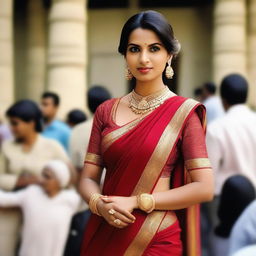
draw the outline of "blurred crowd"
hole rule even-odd
[[[85,154],[89,140],[93,117],[93,113],[100,104],[111,98],[110,94],[103,86],[94,86],[88,91],[87,100],[89,109],[92,115],[88,116],[85,112],[77,109],[70,111],[67,115],[65,122],[58,120],[56,116],[61,102],[59,96],[53,92],[45,92],[41,97],[41,101],[21,100],[15,103],[7,109],[5,123],[3,117],[0,126],[0,145],[1,149],[0,162],[0,256],[13,256],[17,255],[26,256],[46,256],[79,255],[81,242],[85,225],[90,215],[87,204],[82,199],[77,190],[79,175],[82,169]]]
[[[45,92],[41,97],[41,101],[21,100],[9,107],[6,112],[6,118],[2,117],[0,126],[0,256],[20,256],[75,256],[79,254],[84,229],[90,214],[88,206],[82,199],[78,192],[77,187],[80,174],[83,167],[85,154],[89,140],[93,119],[93,115],[100,104],[112,97],[104,87],[97,85],[88,90],[87,101],[91,116],[78,109],[74,109],[67,114],[65,122],[57,119],[58,108],[61,104],[61,100],[55,92]],[[256,181],[256,114],[246,104],[248,92],[248,84],[246,79],[238,74],[232,74],[225,77],[218,86],[210,82],[204,84],[194,91],[194,97],[205,105],[207,112],[207,126],[206,139],[208,152],[215,175],[215,194],[214,201],[201,205],[202,256],[256,256],[256,195],[255,191]]]
[[[201,231],[203,256],[249,256],[256,255],[256,202],[255,198],[256,176],[256,160],[255,156],[256,148],[256,113],[247,106],[248,86],[247,80],[242,76],[238,74],[231,74],[223,78],[219,87],[210,82],[204,84],[196,89],[194,93],[195,98],[200,101],[205,105],[207,112],[207,124],[206,141],[209,157],[213,168],[215,179],[215,195],[214,200],[210,203],[201,204]]]

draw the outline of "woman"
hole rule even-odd
[[[14,138],[13,140],[5,141],[2,147],[2,152],[5,164],[0,174],[0,189],[10,191],[20,189],[32,184],[38,184],[38,178],[41,174],[43,166],[51,159],[59,159],[65,161],[69,161],[68,157],[61,145],[57,142],[51,139],[45,138],[40,135],[42,128],[42,115],[40,109],[33,101],[27,100],[21,100],[14,104],[7,110],[6,114],[9,121]],[[18,242],[21,217],[19,210],[15,209],[1,209],[0,214],[0,255],[11,256],[15,255],[15,250]]]
[[[153,11],[145,11],[132,16],[123,27],[119,47],[119,52],[124,55],[127,66],[127,79],[134,78],[136,83],[135,89],[130,93],[120,98],[115,98],[101,104],[96,111],[90,141],[85,159],[85,163],[80,184],[80,191],[93,213],[86,228],[81,255],[103,256],[108,255],[164,255],[181,256],[183,248],[184,255],[200,255],[198,225],[198,209],[194,205],[201,202],[211,200],[213,195],[213,180],[211,167],[207,155],[205,144],[205,110],[201,104],[193,100],[180,97],[169,90],[163,82],[162,75],[172,78],[171,59],[178,54],[180,46],[173,34],[172,28],[160,13]],[[103,166],[107,171],[101,195],[99,184],[101,173]]]
[[[211,239],[212,254],[213,256],[224,255],[228,255],[230,244],[230,239],[231,231],[234,225],[247,206],[254,200],[256,195],[254,187],[252,183],[247,177],[240,175],[234,175],[226,180],[222,188],[218,210],[219,223],[215,229],[213,235],[213,239]]]
[[[69,167],[63,161],[57,160],[50,160],[45,166],[43,170],[40,185],[31,185],[24,189],[14,192],[4,192],[0,190],[0,207],[20,207],[23,213],[24,218],[24,222],[22,230],[22,238],[21,247],[19,251],[19,256],[44,256],[48,255],[59,256],[63,255],[65,244],[67,237],[72,216],[78,208],[80,197],[74,189],[68,188],[71,178]]]

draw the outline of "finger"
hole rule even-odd
[[[128,218],[124,215],[118,212],[117,211],[114,215],[114,217],[119,219],[124,222],[129,224],[134,223],[135,220],[132,220]]]
[[[121,221],[120,224],[115,223],[114,221],[115,220],[111,221],[111,225],[117,228],[123,228],[128,226],[128,224],[120,220]]]
[[[100,198],[105,202],[107,203],[112,202],[112,199],[104,197]]]
[[[135,220],[136,219],[134,215],[132,215],[129,211],[125,210],[122,209],[117,206],[114,206],[114,209],[119,212],[126,216],[128,218],[132,220]]]

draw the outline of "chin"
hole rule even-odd
[[[149,76],[145,75],[143,76],[139,75],[141,76],[135,77],[137,81],[144,82],[148,82],[152,81],[156,79],[156,77]]]

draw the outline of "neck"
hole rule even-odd
[[[59,192],[59,190],[54,190],[50,191],[47,193],[49,197],[53,197],[57,195]]]
[[[28,136],[23,139],[23,144],[28,147],[32,146],[35,142],[37,138],[38,134],[37,132],[30,132]]]
[[[165,88],[166,85],[163,83],[162,78],[163,77],[160,77],[153,81],[136,81],[136,85],[134,90],[135,90],[136,93],[142,96],[147,96],[151,94],[153,94],[158,91]]]
[[[45,119],[45,124],[48,125],[55,119],[54,115],[53,117],[45,118],[44,121]]]

